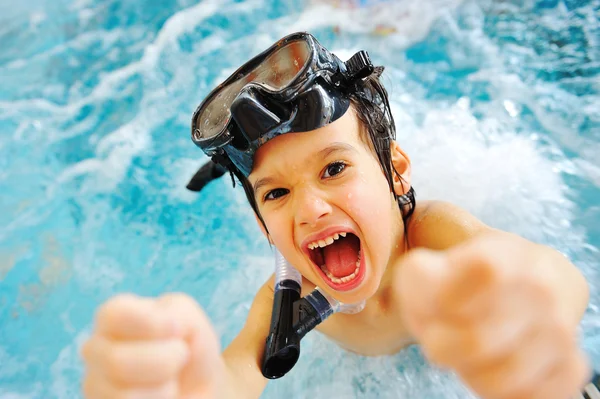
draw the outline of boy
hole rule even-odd
[[[576,343],[576,327],[587,305],[588,291],[585,280],[572,264],[556,251],[486,226],[462,209],[443,202],[420,202],[417,206],[411,184],[411,162],[395,139],[395,129],[385,90],[379,81],[382,68],[373,68],[365,52],[359,52],[344,64],[308,34],[298,33],[284,38],[237,70],[230,78],[216,88],[197,109],[192,124],[193,139],[214,162],[223,166],[241,182],[264,235],[303,276],[303,296],[317,286],[343,303],[367,302],[359,314],[335,314],[316,328],[347,350],[366,355],[393,354],[410,343],[418,343],[432,362],[455,370],[470,388],[484,398],[567,398],[577,393],[588,377],[586,362]],[[156,299],[120,296],[100,308],[94,333],[82,350],[88,368],[83,388],[87,398],[258,398],[267,383],[259,370],[273,302],[272,278],[258,291],[243,329],[222,354],[210,323],[198,305],[186,295],[172,294]]]

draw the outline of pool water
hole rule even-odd
[[[559,249],[581,268],[591,285],[591,302],[581,326],[582,342],[596,368],[600,368],[600,109],[600,0],[549,0],[462,1],[442,0],[362,1],[166,0],[160,2],[72,0],[26,0],[0,4],[0,289],[0,398],[78,398],[82,367],[77,350],[89,333],[96,306],[118,292],[131,291],[145,296],[180,290],[194,296],[208,312],[225,346],[240,330],[255,291],[272,272],[273,258],[240,189],[233,189],[228,178],[217,181],[199,194],[185,191],[186,182],[206,158],[190,141],[189,123],[193,110],[211,88],[243,62],[289,32],[307,29],[343,59],[359,49],[367,49],[375,62],[386,66],[385,84],[390,92],[400,143],[412,159],[418,199],[443,199],[459,204],[489,224]],[[365,358],[344,352],[315,332],[304,339],[300,362],[287,377],[270,383],[263,398],[472,398],[455,376],[427,365],[416,346],[389,357]]]

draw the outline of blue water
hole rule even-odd
[[[225,346],[241,327],[253,295],[272,270],[271,254],[241,193],[223,178],[198,195],[184,190],[187,180],[205,159],[189,138],[190,114],[211,88],[241,63],[290,31],[310,29],[324,45],[344,56],[365,47],[377,63],[384,64],[401,143],[412,158],[418,198],[441,198],[460,204],[487,223],[559,249],[581,268],[591,285],[592,297],[582,328],[582,343],[596,367],[600,367],[600,76],[600,1],[466,1],[436,0],[368,2],[368,8],[332,7],[315,2],[166,0],[158,2],[73,0],[28,0],[0,5],[0,398],[78,398],[82,369],[77,350],[91,329],[95,308],[116,292],[131,291],[148,296],[177,290],[192,294],[208,312]],[[462,398],[471,396],[454,376],[427,366],[417,348],[410,348],[395,356],[370,359],[349,354],[313,333],[303,341],[303,355],[297,367],[287,377],[270,384],[263,397]]]

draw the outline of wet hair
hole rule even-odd
[[[381,82],[380,78],[384,68],[378,66],[373,73],[359,82],[353,87],[349,88],[347,93],[350,98],[352,107],[361,125],[360,134],[361,138],[375,154],[389,185],[391,192],[394,192],[393,182],[394,174],[404,181],[401,175],[393,166],[391,156],[391,142],[396,139],[396,130],[393,116],[390,109],[387,91]],[[268,230],[258,208],[251,183],[243,174],[236,170],[232,170],[244,189],[248,201],[267,232]],[[415,207],[415,192],[411,186],[405,195],[396,196],[401,213],[405,222],[409,219]]]

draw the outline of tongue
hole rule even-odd
[[[360,242],[358,238],[352,234],[348,234],[346,238],[341,237],[333,243],[323,248],[323,252],[326,268],[332,275],[339,278],[347,276],[353,273],[356,268],[356,263],[358,259],[358,254],[360,247]]]

